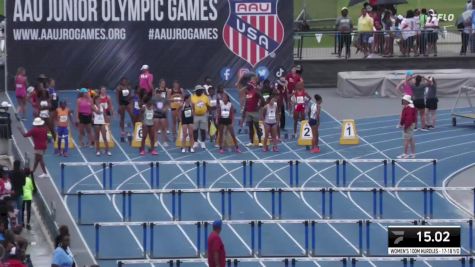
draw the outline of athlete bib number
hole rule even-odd
[[[184,114],[186,118],[190,118],[192,115],[192,111],[190,110],[186,110],[185,109]]]
[[[129,90],[122,90],[122,94],[125,98],[126,97],[129,95]]]
[[[104,115],[102,114],[95,114],[94,119],[94,124],[99,125],[105,124],[105,122]]]
[[[59,119],[60,122],[63,123],[67,122],[68,120],[68,116],[66,115],[61,115]]]
[[[41,118],[49,118],[49,111],[47,110],[41,110],[39,115],[40,115]]]
[[[152,120],[153,118],[153,112],[146,112],[145,115],[146,120]]]
[[[268,118],[270,121],[274,121],[276,119],[276,115],[274,111],[272,111],[268,113]]]
[[[139,104],[138,100],[137,102],[136,100],[134,103],[134,109],[138,110],[139,108],[140,110]]]
[[[210,100],[210,105],[211,107],[215,107],[217,104],[217,100]]]
[[[157,102],[156,105],[157,109],[161,110],[163,107],[163,102]]]
[[[304,102],[304,97],[302,96],[297,96],[297,103],[299,104],[303,104]]]
[[[221,113],[221,117],[224,118],[229,118],[230,112],[229,110],[222,110]]]

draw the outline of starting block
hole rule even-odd
[[[313,136],[312,129],[307,120],[302,120],[301,123],[300,132],[297,143],[301,146],[305,146],[308,147],[312,145]]]
[[[357,133],[355,121],[352,119],[346,119],[348,120],[343,120],[340,140],[340,144],[343,145],[355,145],[359,144],[359,137]]]
[[[115,145],[114,141],[112,139],[109,124],[107,124],[109,123],[105,124],[106,132],[106,139],[108,143],[109,148],[113,148]],[[103,139],[102,135],[100,135],[99,142],[99,143],[100,148],[105,148],[105,143]]]
[[[182,126],[180,122],[178,129],[178,131],[176,141],[176,147],[183,147],[182,142],[183,135]],[[187,140],[186,139],[184,147],[191,147],[191,143],[188,137]]]
[[[135,148],[140,148],[143,136],[142,126],[142,122],[137,122],[136,124],[135,122],[134,132],[132,138],[131,146]],[[145,143],[146,146],[148,147],[152,146],[150,144],[150,139],[148,135]],[[154,145],[157,145],[158,142],[154,142],[157,143]]]

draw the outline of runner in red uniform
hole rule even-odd
[[[311,98],[307,93],[304,88],[304,82],[300,82],[296,85],[294,94],[292,97],[292,102],[294,106],[294,111],[293,115],[294,121],[294,137],[292,138],[296,138],[297,130],[297,123],[305,119],[305,106],[306,104]]]
[[[302,75],[301,77],[302,69],[300,65],[298,65],[293,67],[292,67],[291,71],[288,75],[287,73],[286,79],[288,83],[287,88],[288,86],[288,94],[289,96],[293,95],[294,90],[296,86],[299,82],[303,82]]]
[[[257,130],[258,142],[260,147],[262,147],[262,143],[261,141],[262,137],[262,133],[259,124],[259,114],[260,108],[264,102],[261,95],[259,93],[257,87],[257,82],[258,78],[257,76],[253,76],[247,86],[245,94],[245,98],[244,117],[245,118],[249,128],[249,134],[250,142],[247,146],[253,146],[254,128]]]

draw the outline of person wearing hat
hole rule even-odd
[[[401,159],[411,158],[415,158],[415,143],[413,135],[416,123],[417,123],[417,112],[414,106],[411,95],[404,95],[402,99],[402,103],[403,107],[399,124],[403,131],[404,149],[404,153],[397,157]]]
[[[150,73],[149,66],[147,65],[143,65],[140,70],[141,70],[141,73],[139,77],[139,89],[141,90],[140,95],[141,100],[145,95],[146,94],[151,96],[153,92],[154,87],[153,85],[153,81],[154,79],[153,74]]]
[[[39,177],[42,178],[49,177],[46,170],[44,161],[43,156],[47,148],[47,137],[49,129],[45,125],[44,120],[37,116],[33,121],[33,127],[28,132],[24,132],[22,128],[18,126],[18,129],[24,137],[31,137],[33,141],[35,158],[34,160],[33,173],[35,172],[39,164],[43,172]],[[53,135],[56,133],[52,133]]]
[[[93,110],[93,101],[89,93],[88,89],[84,88],[79,89],[80,95],[76,102],[76,121],[79,131],[79,145],[83,147],[87,146],[83,143],[83,139],[86,130],[88,135],[89,143],[92,146],[94,143],[94,139],[92,126]]]
[[[351,17],[347,14],[349,14],[348,9],[347,7],[343,7],[341,10],[341,16],[337,18],[336,23],[336,29],[339,35],[338,42],[338,53],[339,57],[341,57],[343,48],[344,45],[346,49],[346,55],[347,59],[349,57],[351,53],[350,49],[351,43],[351,32],[353,28],[353,23]]]
[[[27,87],[28,81],[25,68],[21,67],[19,67],[16,74],[15,79],[15,93],[18,105],[18,111],[17,109],[18,118],[22,120],[25,120],[26,107],[27,101]]]
[[[205,93],[205,88],[200,85],[195,86],[194,93],[191,97],[191,102],[193,106],[194,114],[194,135],[193,133],[195,143],[194,144],[194,148],[197,148],[199,143],[202,149],[206,149],[205,142],[206,138],[208,129],[208,112],[210,108],[210,102],[209,98]],[[198,139],[198,132],[200,135],[200,142]]]
[[[400,82],[396,87],[396,90],[400,92],[404,97],[404,95],[408,95],[412,96],[413,94],[412,87],[414,78],[414,72],[411,70],[407,70],[409,71],[406,71],[405,79]]]
[[[222,228],[222,220],[217,220],[212,223],[213,231],[209,234],[208,241],[208,254],[207,252],[208,259],[208,263],[209,267],[225,267],[226,259],[226,254],[224,244],[220,236]]]

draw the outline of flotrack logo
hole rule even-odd
[[[253,66],[253,67],[273,53],[280,47],[283,42],[285,31],[282,23],[278,16],[277,10],[278,0],[266,0],[262,1],[256,0],[229,0],[230,11],[228,19],[225,24],[223,30],[223,39],[229,50]]]

